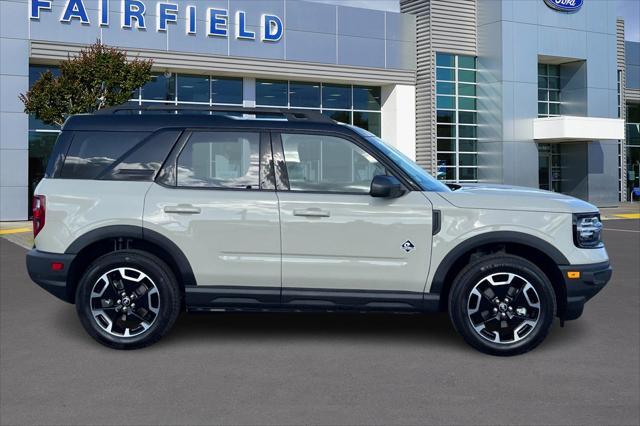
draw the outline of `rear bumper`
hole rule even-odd
[[[41,287],[58,298],[67,302],[72,303],[73,295],[68,293],[67,284],[67,277],[71,264],[75,257],[73,254],[62,254],[42,252],[32,248],[26,255],[26,262],[27,270],[32,280]],[[56,262],[62,263],[64,266],[62,270],[54,271],[51,265]]]
[[[579,265],[561,266],[560,269],[564,278],[567,294],[567,301],[566,310],[563,317],[567,320],[571,320],[579,318],[583,311],[585,303],[603,289],[610,280],[612,275],[612,269],[608,261],[600,263],[587,265]],[[580,272],[580,278],[576,279],[572,279],[568,278],[568,271]]]

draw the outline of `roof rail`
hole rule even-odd
[[[138,105],[125,104],[96,111],[93,113],[99,115],[129,113],[134,114],[140,112],[163,112],[186,111],[232,113],[239,113],[251,115],[258,115],[262,114],[273,115],[281,115],[289,121],[323,122],[328,123],[334,123],[334,120],[314,110],[274,108],[257,107],[253,108],[230,106],[187,105],[183,104],[180,105],[165,103]]]

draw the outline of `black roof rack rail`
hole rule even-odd
[[[274,114],[281,115],[289,121],[321,122],[328,123],[335,123],[334,120],[314,110],[259,107],[252,108],[236,106],[187,105],[183,104],[178,105],[166,103],[138,105],[125,104],[100,110],[93,112],[97,115],[118,114],[128,112],[132,114],[139,112],[160,112],[187,111],[231,113],[239,113],[252,115],[267,114]]]

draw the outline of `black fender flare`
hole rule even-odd
[[[127,238],[143,240],[153,244],[166,251],[175,263],[181,275],[180,279],[185,286],[192,286],[196,285],[195,275],[187,258],[180,248],[172,241],[168,238],[157,232],[140,226],[126,225],[111,225],[92,230],[80,236],[66,249],[65,254],[71,254],[75,255],[85,248],[94,243],[102,240],[114,238]]]
[[[445,286],[445,279],[451,268],[462,255],[472,250],[488,244],[509,243],[514,243],[536,249],[547,255],[558,265],[568,265],[569,261],[558,249],[551,244],[535,236],[521,232],[511,231],[493,231],[474,236],[462,242],[449,252],[438,266],[433,278],[429,293],[440,294]]]

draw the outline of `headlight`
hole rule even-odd
[[[600,215],[596,213],[589,214],[574,214],[573,219],[573,232],[575,245],[580,248],[599,248],[603,246],[601,239],[601,234],[603,226],[600,220]]]

